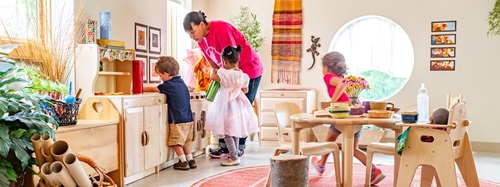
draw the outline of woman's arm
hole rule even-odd
[[[214,69],[219,69],[219,66],[212,60],[208,60],[210,66]]]
[[[220,81],[220,78],[217,73],[218,69],[213,68],[211,74],[211,79],[215,81]]]
[[[240,90],[242,90],[242,92],[246,94],[247,92],[248,94],[248,87],[244,87]]]
[[[156,87],[143,87],[143,91],[146,92],[159,92],[159,89]]]
[[[333,95],[332,96],[331,101],[333,102],[337,102],[340,97],[345,91],[346,87],[341,85],[343,79],[339,77],[332,77],[329,82],[330,84],[331,85],[336,87],[336,89]]]

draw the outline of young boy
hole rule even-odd
[[[186,170],[193,169],[197,167],[196,163],[190,151],[190,144],[193,138],[193,133],[192,133],[194,126],[191,108],[190,107],[190,95],[187,87],[184,82],[178,74],[179,70],[179,65],[173,57],[166,57],[162,56],[157,62],[155,67],[155,71],[164,82],[156,87],[145,87],[145,91],[158,91],[166,95],[168,107],[168,112],[169,134],[167,144],[168,146],[173,148],[179,159],[179,161],[172,167],[176,170]]]

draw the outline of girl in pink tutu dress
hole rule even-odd
[[[208,111],[205,126],[205,130],[211,131],[214,134],[223,137],[229,151],[228,159],[221,161],[221,166],[232,166],[241,164],[238,155],[238,148],[239,138],[247,136],[258,131],[258,126],[257,117],[253,110],[252,106],[245,94],[248,90],[249,76],[241,71],[238,67],[239,57],[241,50],[240,45],[235,48],[228,46],[222,52],[223,69],[213,69],[211,77],[213,81],[220,81],[220,87],[213,101],[210,105]]]

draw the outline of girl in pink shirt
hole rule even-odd
[[[323,68],[323,72],[324,76],[323,79],[326,85],[331,102],[348,102],[349,99],[345,91],[345,87],[340,87],[346,73],[346,69],[347,69],[344,56],[339,52],[333,51],[325,55],[322,60]],[[361,131],[359,131],[354,134],[354,156],[361,162],[366,165],[366,154],[359,149],[358,145],[359,139],[361,135]],[[325,154],[319,159],[316,157],[312,157],[312,163],[315,169],[319,174],[323,173],[325,169],[325,165],[329,154]],[[380,170],[373,165],[372,169],[371,184],[376,184],[386,177]],[[337,129],[335,125],[331,125],[327,137],[326,141],[335,142],[338,137],[342,132]]]
[[[204,13],[200,11],[192,11],[185,16],[183,24],[186,33],[188,33],[193,40],[197,42],[205,58],[208,60],[211,67],[217,70],[222,66],[222,62],[221,55],[224,48],[228,46],[236,47],[237,46],[241,46],[240,60],[238,66],[242,71],[248,75],[250,79],[248,87],[248,91],[245,95],[249,99],[250,103],[253,103],[259,86],[261,77],[263,73],[263,66],[261,60],[249,43],[244,37],[239,30],[227,22],[218,20],[207,21]],[[220,158],[222,154],[229,152],[225,147],[223,139],[219,139],[219,145],[222,149],[211,151],[210,156],[213,158]],[[240,138],[239,144],[240,144],[239,150],[241,155],[244,153],[246,138]]]

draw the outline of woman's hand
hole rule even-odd
[[[218,69],[213,68],[211,74],[211,76],[210,76],[212,80],[216,81],[220,81],[220,78],[217,73]]]

